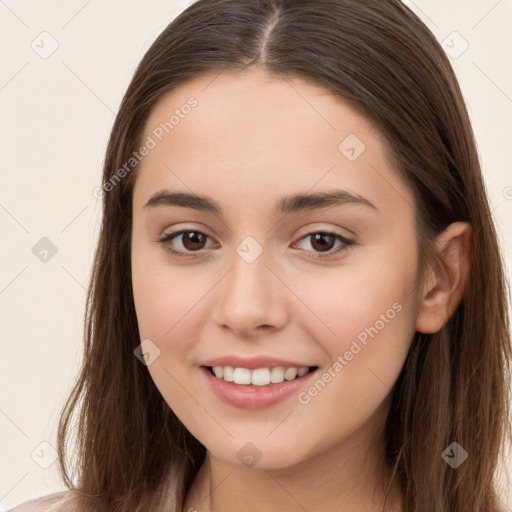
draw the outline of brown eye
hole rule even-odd
[[[182,242],[185,249],[193,251],[203,249],[206,242],[207,236],[202,233],[195,231],[188,231],[181,234],[182,238]]]
[[[302,237],[298,243],[306,240],[311,249],[306,249],[306,252],[313,253],[312,257],[317,259],[333,257],[341,254],[355,244],[355,242],[335,232],[322,232],[312,232]],[[338,246],[336,248],[336,242],[339,242]]]
[[[179,257],[188,257],[199,256],[211,237],[199,231],[191,230],[183,230],[173,233],[166,234],[162,239],[158,240],[167,252]],[[312,249],[306,249],[306,252],[313,253],[313,257],[320,258],[324,258],[337,255],[348,249],[354,242],[335,232],[312,232],[302,237],[299,241],[308,240]],[[340,245],[335,249],[337,240]]]
[[[202,232],[193,230],[184,230],[173,233],[166,234],[163,238],[159,240],[165,250],[176,256],[188,257],[189,256],[194,256],[194,252],[199,252],[204,249],[207,242],[210,237]]]
[[[316,233],[308,236],[312,237],[311,238],[311,245],[314,249],[322,252],[331,250],[334,246],[335,242],[335,237],[328,233]]]

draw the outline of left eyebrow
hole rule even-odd
[[[276,214],[284,215],[307,210],[312,210],[345,204],[360,204],[378,210],[376,206],[365,198],[357,194],[343,190],[332,190],[310,194],[295,194],[281,198],[276,204],[274,209]],[[159,206],[175,206],[189,208],[201,211],[222,215],[222,208],[212,199],[205,196],[200,196],[186,192],[171,192],[166,190],[162,190],[151,197],[143,208],[153,208]]]
[[[275,208],[276,212],[283,215],[301,211],[318,209],[345,204],[360,204],[378,210],[375,205],[365,198],[357,194],[343,190],[333,190],[309,194],[297,194],[284,197],[277,203]]]

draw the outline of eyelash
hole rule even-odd
[[[319,259],[323,259],[330,258],[343,252],[348,250],[355,242],[335,232],[326,230],[322,230],[318,231],[313,231],[302,236],[299,241],[316,234],[321,234],[333,236],[338,240],[342,242],[342,245],[337,249],[332,252],[324,253],[315,253],[316,255],[312,258]],[[198,230],[188,229],[190,230],[182,230],[167,234],[162,238],[158,240],[167,252],[168,252],[175,256],[182,258],[189,258],[195,256],[195,252],[190,253],[186,253],[182,251],[178,251],[174,249],[166,243],[174,238],[185,233],[198,233],[212,239],[208,235]]]

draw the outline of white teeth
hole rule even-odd
[[[233,374],[233,368],[229,366],[225,366],[227,367],[223,367],[223,378],[224,380],[229,382],[233,382],[234,379]]]
[[[298,370],[297,369],[292,367],[287,369],[284,374],[284,378],[287,380],[294,380],[297,375]]]
[[[238,368],[238,367],[234,369],[233,378],[235,384],[242,384],[246,385],[251,384],[251,370],[244,368]]]
[[[270,381],[273,383],[279,383],[284,381],[284,375],[285,369],[282,367],[275,367],[271,369],[270,377]]]
[[[264,368],[260,368],[252,370],[240,367],[234,368],[230,366],[213,366],[212,370],[215,376],[220,379],[237,384],[244,385],[265,386],[271,383],[276,384],[284,382],[285,380],[290,381],[305,375],[309,372],[309,367],[305,367],[297,368],[293,367],[287,368],[282,367]]]
[[[268,385],[270,382],[270,372],[268,368],[261,368],[252,371],[251,382],[251,384],[255,385],[260,386]]]

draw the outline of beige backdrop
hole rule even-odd
[[[128,1],[70,0],[66,1],[0,0],[0,36],[2,51],[0,70],[0,122],[1,159],[0,218],[2,241],[0,269],[1,352],[0,365],[0,512],[30,498],[64,489],[56,470],[54,446],[58,413],[76,374],[81,352],[82,320],[86,287],[98,232],[101,203],[92,196],[92,189],[100,183],[101,167],[109,132],[124,91],[140,58],[163,28],[189,3],[175,0]],[[473,121],[491,201],[509,264],[512,251],[512,61],[512,0],[417,0],[406,2],[429,26],[451,57]]]

